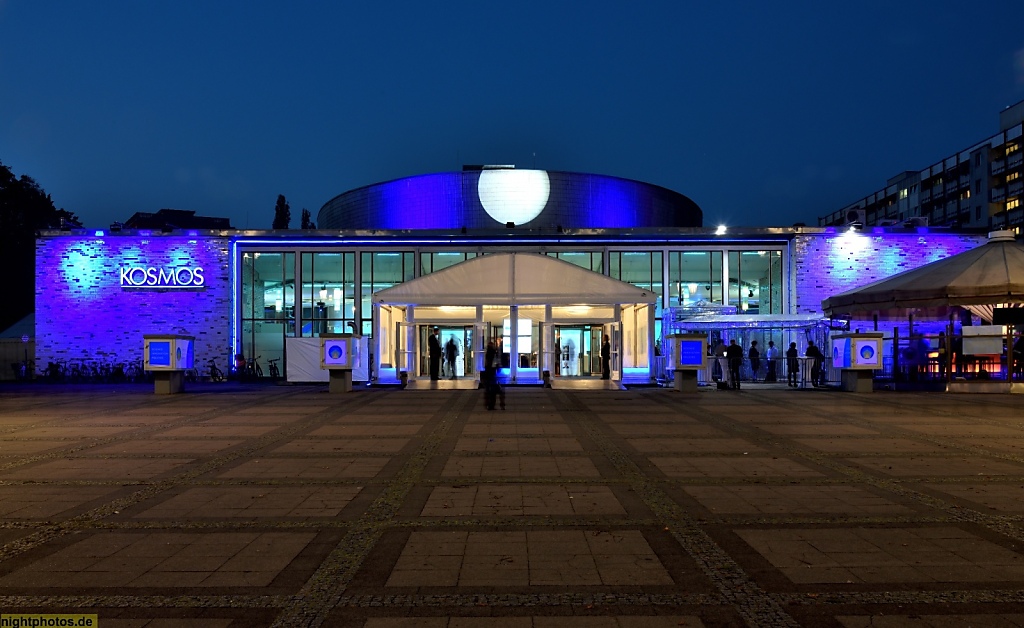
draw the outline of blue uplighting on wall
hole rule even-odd
[[[230,288],[228,279],[227,239],[168,236],[155,237],[110,235],[99,237],[91,234],[41,238],[37,242],[36,269],[36,361],[44,365],[54,359],[97,361],[111,360],[126,361],[141,357],[143,334],[184,334],[197,336],[197,349],[202,356],[224,355],[228,349]],[[146,272],[150,267],[167,275],[176,269],[188,268],[176,277],[194,277],[193,269],[203,268],[204,283],[198,286],[169,285],[155,288],[145,285]],[[125,271],[132,277],[126,282]]]

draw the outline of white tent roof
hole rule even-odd
[[[373,293],[373,303],[385,305],[425,305],[432,306],[455,305],[604,305],[646,303],[655,303],[658,297],[655,293],[548,256],[528,253],[502,253],[476,257],[437,272]]]

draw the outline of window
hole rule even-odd
[[[361,266],[361,292],[360,296],[362,325],[362,335],[367,336],[372,336],[372,302],[371,297],[374,292],[414,279],[414,254],[410,252],[362,252],[360,260]]]
[[[673,307],[694,306],[701,302],[722,303],[722,277],[723,255],[722,251],[671,251],[669,255],[669,284],[668,289],[669,305]]]
[[[781,251],[729,251],[729,262],[728,305],[736,306],[738,311],[753,314],[781,313],[782,277]]]
[[[1006,175],[1006,182],[1008,183],[1015,180],[1019,179],[1021,177],[1021,173],[1019,172],[1011,172]]]
[[[981,180],[976,178],[975,183],[975,193],[980,195],[981,191]]]
[[[908,190],[906,189],[900,189],[899,192],[899,199],[906,199],[908,196]]]
[[[663,257],[661,251],[609,252],[610,268],[609,276],[651,291],[660,297],[664,295],[662,283],[663,279]],[[663,299],[659,298],[655,304],[655,337],[660,337]]]
[[[580,267],[599,273],[603,273],[603,256],[601,252],[597,251],[566,251],[562,252],[547,252],[546,255],[568,262]]]
[[[1020,207],[1021,203],[1020,199],[1016,198],[1015,199],[1011,199],[1006,202],[1006,210],[1008,211],[1015,208]]]
[[[242,280],[241,291],[241,351],[246,358],[258,357],[264,367],[270,359],[282,359],[284,352],[284,336],[295,336],[295,254],[288,252],[243,251],[241,263]]]
[[[301,337],[316,337],[323,333],[356,333],[355,253],[301,253],[302,284],[301,289],[302,322]]]
[[[975,207],[975,221],[980,221],[981,219],[981,207],[977,207],[976,209]]]
[[[459,263],[476,257],[477,253],[449,252],[432,252],[428,253],[421,253],[421,266],[420,275],[423,276],[449,267]]]
[[[1013,153],[1020,149],[1020,144],[1016,143],[1011,144],[1007,144],[1005,150],[1005,154],[1008,156]]]

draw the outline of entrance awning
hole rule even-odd
[[[552,257],[529,253],[502,253],[477,257],[419,278],[374,293],[373,302],[378,305],[451,306],[485,305],[602,305],[655,303],[659,297],[656,293],[602,275]]]

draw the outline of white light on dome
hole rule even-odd
[[[506,224],[511,222],[517,225],[528,223],[538,216],[547,204],[550,192],[550,180],[545,170],[522,170],[498,169],[481,171],[478,183],[478,196],[487,214],[499,223]]]

